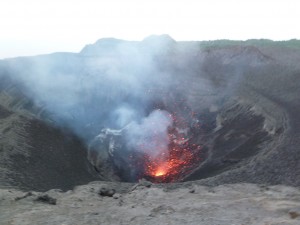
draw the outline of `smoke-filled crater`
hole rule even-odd
[[[231,169],[257,154],[262,146],[269,144],[271,136],[264,128],[265,118],[251,111],[251,106],[243,106],[236,102],[229,103],[229,111],[221,113],[210,109],[199,111],[194,111],[182,102],[169,98],[166,104],[158,103],[149,108],[143,118],[131,118],[120,128],[103,127],[99,133],[90,142],[88,148],[88,158],[103,180],[134,182],[144,178],[155,183],[181,182],[187,180],[195,180],[210,177]],[[227,116],[230,118],[221,118]]]
[[[78,138],[84,146],[89,164],[85,170],[95,178],[108,181],[117,181],[136,182],[143,178],[155,183],[166,183],[205,179],[222,175],[219,182],[233,182],[247,179],[240,171],[252,171],[256,165],[263,166],[259,161],[276,145],[276,141],[285,132],[284,115],[275,100],[250,85],[252,81],[257,84],[256,77],[262,77],[262,71],[279,66],[255,47],[211,47],[203,48],[197,43],[176,42],[168,36],[152,36],[140,42],[132,42],[113,39],[102,39],[92,45],[88,45],[79,54],[58,54],[7,60],[3,86],[5,96],[9,94],[20,100],[7,104],[14,106],[13,110],[24,110],[39,120],[56,129],[67,130]],[[59,183],[54,185],[49,181],[49,188],[60,187]],[[66,149],[71,154],[72,150]],[[71,169],[73,164],[68,164]]]
[[[138,179],[145,178],[155,182],[172,182],[181,180],[198,166],[203,156],[201,138],[204,133],[196,113],[191,110],[185,109],[185,113],[172,109],[161,104],[149,109],[144,118],[132,118],[125,126],[118,129],[104,128],[101,131],[91,142],[89,146],[88,155],[89,159],[104,179],[110,180],[137,181]]]

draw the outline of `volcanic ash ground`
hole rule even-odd
[[[32,225],[54,225],[58,224],[71,225],[126,224],[196,224],[223,224],[270,224],[274,225],[293,224],[300,224],[300,189],[284,186],[269,186],[248,184],[223,185],[216,187],[209,187],[192,184],[185,188],[170,189],[158,187],[148,182],[143,181],[136,185],[128,185],[112,183],[94,182],[87,185],[76,187],[73,191],[62,192],[58,190],[51,190],[45,193],[31,192],[24,192],[13,190],[0,190],[0,220],[2,225]],[[113,191],[110,196],[108,191]]]

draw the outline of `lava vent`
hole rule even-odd
[[[181,181],[186,175],[191,173],[202,162],[202,151],[201,138],[203,133],[200,122],[197,118],[197,114],[193,112],[188,112],[187,116],[183,116],[176,112],[171,113],[165,110],[159,109],[154,109],[144,120],[136,122],[136,121],[131,122],[119,130],[107,128],[102,129],[99,135],[98,134],[90,144],[89,153],[89,159],[102,177],[106,180],[117,180],[134,182],[142,178],[155,182],[170,182]]]

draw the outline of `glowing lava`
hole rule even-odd
[[[163,152],[156,156],[155,157],[147,155],[144,156],[144,176],[150,179],[155,182],[171,182],[178,181],[182,179],[197,166],[201,160],[201,146],[195,143],[196,139],[192,133],[190,132],[190,128],[187,123],[183,125],[183,120],[174,119],[174,123],[172,127],[169,128],[168,133],[169,143],[168,148],[168,152]],[[181,124],[181,130],[175,125]]]
[[[154,175],[155,177],[159,177],[165,175],[166,173],[166,172],[160,169],[156,171]]]

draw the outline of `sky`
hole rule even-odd
[[[257,39],[263,38],[277,40],[300,39],[300,30],[298,24],[300,20],[300,0],[190,0],[68,0],[1,0],[0,5],[0,58],[51,53],[52,52],[78,52],[87,44],[95,43],[99,38],[112,37],[129,40],[140,40],[152,34],[168,34],[176,40],[205,40],[228,39],[236,40]]]

